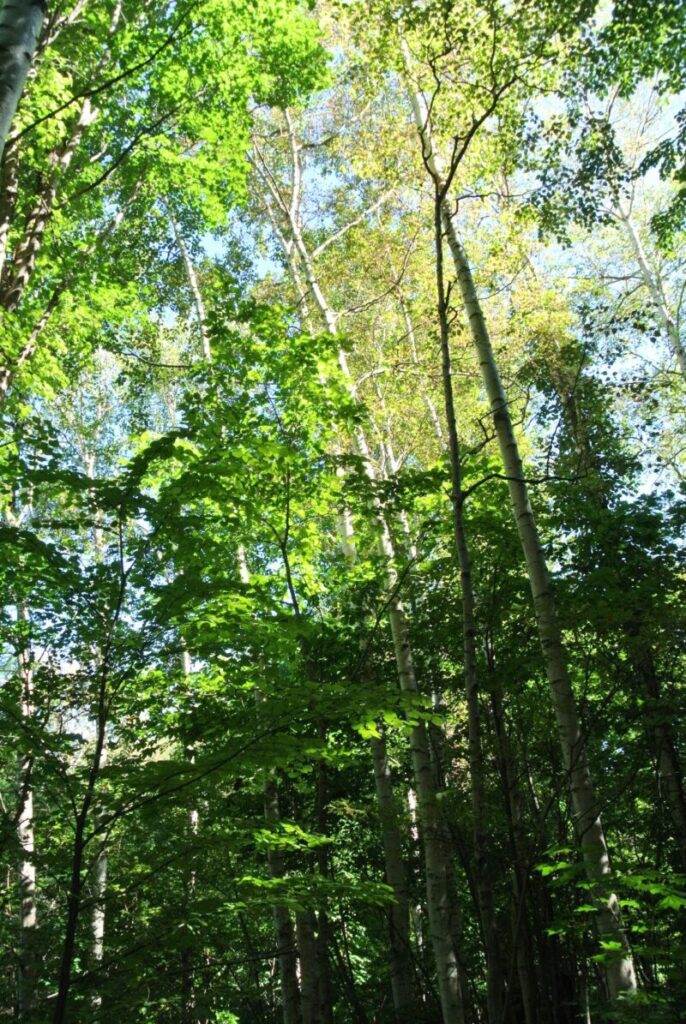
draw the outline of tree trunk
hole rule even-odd
[[[370,739],[375,781],[375,789],[381,827],[386,883],[392,887],[394,899],[389,909],[389,952],[392,996],[396,1021],[400,1024],[412,1022],[416,1018],[414,996],[413,973],[410,940],[410,924],[407,873],[403,857],[402,840],[399,824],[399,808],[394,794],[392,775],[387,753],[385,738],[381,735]],[[341,548],[347,559],[354,564],[357,558],[352,525],[349,513],[345,509],[339,519],[339,532]]]
[[[317,913],[318,924],[316,940],[319,988],[319,1024],[333,1024],[333,989],[331,975],[329,951],[332,943],[327,908],[322,904]],[[326,762],[321,758],[316,765],[315,810],[317,831],[322,836],[327,835],[327,804],[328,800]],[[328,878],[330,874],[328,846],[322,845],[317,848],[316,857],[320,878]],[[318,724],[318,737],[324,746],[326,739],[326,724],[320,720]]]
[[[381,824],[386,880],[393,890],[394,898],[389,911],[391,983],[395,1015],[398,1024],[410,1024],[414,1019],[413,969],[410,946],[409,907],[406,870],[403,858],[401,836],[398,824],[398,807],[395,799],[385,739],[380,737],[371,740],[377,802]]]
[[[686,354],[681,339],[677,322],[670,309],[659,272],[651,268],[648,258],[633,221],[629,213],[620,206],[617,212],[617,217],[625,229],[635,255],[643,282],[648,291],[664,330],[667,342],[676,358],[681,373],[686,376]]]
[[[607,986],[611,998],[636,991],[636,977],[616,895],[607,892],[611,877],[608,849],[596,802],[583,733],[581,729],[542,543],[531,507],[522,462],[509,408],[467,257],[456,233],[446,192],[442,189],[441,220],[452,256],[464,307],[466,311],[507,479],[515,521],[519,535],[531,589],[539,636],[557,724],[564,765],[570,784],[577,832],[586,873],[593,886],[600,940],[619,943],[619,952],[609,958],[606,967]],[[438,190],[447,179],[431,139],[430,109],[422,92],[412,91],[411,98],[414,117],[421,141],[423,157]]]
[[[35,836],[34,825],[34,804],[32,775],[33,759],[29,754],[20,758],[18,768],[18,800],[16,832],[20,852],[18,867],[19,911],[19,957],[17,979],[17,1015],[20,1020],[28,1020],[31,1016],[36,978],[35,942],[38,923],[36,895]],[[30,639],[28,634],[19,653],[19,664],[22,690],[21,699],[21,718],[29,723],[34,713],[33,702],[34,670]],[[17,609],[19,620],[29,629],[29,610],[23,602]]]
[[[83,102],[77,120],[71,133],[61,146],[49,153],[50,172],[41,191],[36,196],[34,205],[28,214],[23,234],[13,253],[11,265],[6,265],[0,292],[0,305],[10,313],[16,310],[32,277],[48,226],[53,215],[61,177],[68,169],[84,134],[98,116],[88,97]]]
[[[300,989],[298,982],[298,964],[295,933],[290,913],[286,905],[274,902],[273,911],[279,969],[282,1014],[284,1024],[299,1024],[303,1019]],[[264,775],[263,790],[265,819],[268,825],[275,826],[280,822],[280,811],[277,782],[273,770],[265,770]],[[267,855],[270,877],[276,880],[284,877],[285,871],[282,854],[278,849],[270,849]],[[237,551],[237,560],[240,580],[245,585],[250,583],[250,575],[244,546],[240,544]],[[256,692],[256,700],[259,706],[260,694]]]
[[[296,912],[296,930],[300,976],[302,1015],[303,1024],[318,1024],[319,1016],[319,995],[317,953],[315,936],[316,922],[314,911],[308,909]]]
[[[7,138],[36,50],[43,24],[46,9],[43,0],[5,0],[0,13],[0,159],[2,158]]]
[[[513,895],[512,934],[515,960],[526,1024],[536,1024],[538,1017],[537,989],[543,994],[543,987],[538,984],[531,932],[527,910],[531,898],[530,883],[530,869],[522,818],[522,798],[514,756],[507,729],[501,693],[497,685],[491,690],[491,707],[506,816],[509,828],[513,867]],[[506,1020],[509,991],[509,985],[503,1016]]]
[[[636,990],[636,978],[616,896],[607,892],[611,874],[607,845],[596,802],[583,734],[581,730],[543,547],[530,504],[527,485],[507,399],[500,378],[482,310],[477,295],[466,254],[458,238],[446,202],[443,212],[443,220],[481,369],[507,479],[516,523],[526,563],[539,633],[557,724],[565,770],[569,779],[575,816],[575,823],[587,876],[594,886],[598,926],[601,940],[620,942],[621,953],[607,963],[606,972],[609,994],[613,998],[623,992]]]
[[[462,463],[454,403],[449,330],[448,298],[446,294],[443,269],[443,235],[441,219],[441,198],[437,191],[435,203],[436,272],[443,384],[452,488],[453,531],[461,582],[464,676],[468,715],[468,743],[473,821],[473,844],[475,864],[475,877],[487,970],[487,999],[489,1024],[500,1024],[503,995],[503,982],[493,887],[493,873],[488,841],[487,820],[476,642],[475,601],[470,554],[464,518],[464,494],[462,484]]]
[[[106,747],[109,704],[108,695],[113,639],[122,609],[127,579],[126,573],[120,573],[119,588],[107,639],[103,647],[99,675],[96,722],[95,747],[87,778],[85,791],[79,808],[75,815],[70,879],[67,895],[67,916],[58,974],[57,992],[54,1005],[53,1024],[65,1024],[69,999],[78,923],[82,908],[84,855],[89,838],[86,832],[91,813]]]
[[[106,914],[105,902],[108,868],[108,858],[106,841],[103,837],[96,855],[92,870],[92,880],[93,904],[91,914],[91,950],[92,968],[95,974],[96,982],[96,988],[91,1001],[94,1010],[97,1017],[102,1005],[102,997],[98,988],[99,978],[98,971],[102,963],[104,952],[104,941]],[[107,748],[104,744],[101,759],[101,767],[105,766],[107,758]]]
[[[410,732],[410,745],[424,849],[429,927],[436,965],[443,1019],[443,1024],[463,1024],[463,1012],[458,963],[450,929],[450,905],[445,848],[432,770],[428,737],[424,722],[419,722]],[[330,335],[337,337],[337,318],[325,298],[316,275],[311,255],[304,240],[300,224],[298,202],[302,178],[300,151],[290,115],[285,113],[291,149],[293,170],[292,202],[287,205],[267,172],[262,176],[275,202],[286,220],[292,243],[301,262],[307,287]],[[379,551],[383,558],[390,597],[388,603],[390,622],[400,689],[413,694],[418,691],[404,608],[398,593],[398,576],[394,567],[395,553],[389,530],[381,512],[377,510],[380,532]],[[375,479],[368,442],[362,428],[357,428],[355,435],[355,444],[370,480]],[[344,349],[340,347],[338,354],[340,368],[349,383],[351,397],[357,398]],[[284,253],[289,256],[290,248]]]
[[[286,906],[277,902],[273,908],[279,967],[282,1012],[284,1024],[300,1024],[301,1018],[300,993],[298,984],[295,936],[290,913]],[[271,825],[277,825],[280,819],[277,783],[272,771],[265,774],[264,789],[265,820]],[[284,867],[281,853],[276,849],[271,849],[268,854],[268,866],[272,879],[281,879],[284,875]]]
[[[208,330],[206,312],[194,264],[178,223],[170,211],[170,218],[176,242],[180,252],[193,301],[196,313],[202,348],[203,358],[209,365],[212,361],[212,355]]]

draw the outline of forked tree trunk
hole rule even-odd
[[[681,373],[686,377],[686,354],[680,335],[678,323],[670,308],[659,272],[651,266],[631,214],[620,205],[616,217],[625,229],[638,264],[642,280],[649,293],[663,328],[667,342],[676,358]]]
[[[594,886],[598,926],[601,940],[619,943],[620,952],[609,960],[605,967],[610,997],[636,990],[636,978],[616,896],[608,890],[611,883],[611,871],[607,845],[594,792],[584,737],[580,724],[543,547],[531,507],[523,466],[506,396],[501,382],[490,339],[465,252],[457,236],[446,203],[443,220],[482,373],[509,488],[512,505],[529,577],[540,640],[556,718],[564,765],[570,784],[577,833],[587,876]]]
[[[463,1024],[464,1017],[459,967],[451,931],[451,905],[448,882],[447,857],[432,768],[427,730],[424,722],[420,721],[410,732],[410,744],[426,868],[427,909],[431,942],[435,960],[443,1020],[443,1024]],[[297,199],[301,185],[300,149],[290,115],[286,116],[293,166],[293,201],[287,206],[267,171],[263,179],[287,224],[290,240],[279,232],[286,245],[285,255],[290,258],[292,245],[300,261],[308,290],[329,334],[337,336],[337,317],[326,300],[316,275],[312,258],[304,239],[299,219]],[[389,593],[388,610],[400,688],[404,692],[413,694],[418,692],[404,606],[398,594],[398,575],[394,567],[395,552],[389,531],[381,510],[376,509],[380,532],[379,552],[383,559]],[[355,445],[371,481],[375,478],[368,442],[363,430],[359,427],[355,433]],[[346,353],[341,346],[338,353],[340,367],[349,384],[352,398],[357,398],[348,366]]]
[[[592,884],[600,940],[619,945],[617,950],[609,954],[605,971],[610,998],[636,991],[636,977],[616,895],[610,891],[611,871],[607,845],[594,792],[584,737],[581,729],[543,547],[531,507],[524,471],[507,398],[500,377],[485,319],[478,297],[466,254],[458,238],[452,219],[448,197],[445,193],[441,205],[442,226],[447,238],[483,381],[500,450],[531,589],[539,636],[556,719],[565,770],[569,779],[577,833],[587,876]],[[430,109],[422,93],[412,92],[411,99],[415,121],[421,140],[424,159],[436,183],[443,182],[445,177],[431,140]]]

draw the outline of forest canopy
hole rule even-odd
[[[686,5],[675,0],[3,0],[0,24],[0,1019],[44,1024],[680,1024],[686,1003],[686,67]]]

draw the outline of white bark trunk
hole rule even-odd
[[[319,1010],[319,986],[316,939],[315,935],[316,927],[316,917],[314,911],[307,909],[296,913],[296,932],[299,962],[299,977],[301,993],[302,1024],[318,1024]]]
[[[463,1024],[462,998],[458,964],[450,927],[451,917],[446,853],[436,796],[427,731],[424,723],[420,722],[411,731],[410,742],[425,860],[428,917],[444,1024]],[[290,204],[285,202],[262,158],[262,176],[275,204],[287,223],[290,239],[302,265],[307,288],[329,334],[337,337],[337,316],[328,304],[317,278],[312,259],[302,234],[299,213],[299,200],[302,178],[299,146],[290,114],[285,113],[291,152],[293,178]],[[384,561],[389,594],[389,616],[400,689],[413,694],[418,691],[404,608],[398,593],[398,576],[394,567],[395,555],[389,530],[381,511],[376,510],[380,530],[379,549]],[[355,444],[370,480],[376,479],[365,432],[359,427],[355,434]],[[339,347],[337,360],[348,382],[351,396],[357,398],[345,351]]]
[[[296,938],[289,909],[284,904],[274,903],[273,912],[279,969],[282,1014],[284,1024],[299,1024],[303,1018],[298,973]],[[277,782],[273,771],[265,770],[263,786],[265,821],[274,827],[280,820],[280,812]],[[307,995],[305,1006],[308,1013],[315,1013],[315,993],[317,989],[318,974],[313,960],[307,960]],[[278,879],[284,876],[283,857],[278,849],[272,849],[266,854],[271,879]],[[250,575],[245,550],[242,544],[237,549],[237,561],[240,581],[244,584],[250,584]],[[258,691],[255,697],[259,705],[260,696]],[[307,945],[305,956],[311,951]],[[305,943],[310,936],[309,932],[305,937]]]
[[[38,922],[36,894],[36,881],[33,783],[31,777],[32,759],[28,756],[20,758],[18,775],[19,803],[17,822],[17,836],[20,853],[18,866],[19,908],[19,957],[17,987],[17,1007],[19,1020],[28,1019],[31,1015],[36,978],[35,941]],[[33,715],[33,657],[28,643],[19,656],[22,687],[21,712],[23,720],[29,721]],[[24,604],[18,608],[19,618],[28,625],[30,613]]]
[[[443,447],[445,443],[443,428],[435,405],[430,395],[426,383],[422,387],[421,396],[426,408],[434,432],[439,443]],[[409,343],[412,361],[416,369],[420,369],[420,363],[414,327],[405,301],[401,295],[399,301]]]
[[[555,713],[565,769],[569,778],[577,832],[587,875],[596,887],[597,918],[601,939],[620,942],[622,953],[608,963],[606,973],[609,993],[613,998],[622,992],[633,992],[636,988],[636,979],[616,897],[608,891],[611,875],[607,845],[594,792],[583,733],[580,724],[543,547],[531,507],[523,467],[508,405],[467,259],[446,208],[444,223],[482,372],[510,492],[511,501],[527,568],[542,649]]]
[[[107,847],[103,838],[96,856],[92,871],[93,904],[91,914],[91,948],[92,968],[96,973],[101,964],[104,956],[104,944],[106,913],[105,902],[107,884],[108,862]],[[94,1010],[99,1011],[102,1004],[102,997],[98,987],[98,978],[96,974],[96,988],[91,1001]],[[104,742],[100,762],[101,769],[105,767],[107,760],[107,746]]]
[[[170,211],[170,218],[176,242],[180,252],[184,266],[195,309],[201,341],[203,357],[209,365],[212,361],[212,354],[207,324],[206,311],[194,264],[178,223]]]
[[[93,901],[91,913],[91,951],[92,967],[96,974],[96,986],[90,1002],[97,1015],[102,1005],[102,997],[99,987],[98,969],[104,957],[104,943],[106,916],[105,900],[107,887],[108,855],[105,836],[103,837],[98,848],[92,870],[92,897]],[[100,563],[104,557],[104,536],[100,517],[96,513],[92,533],[93,546],[96,560]],[[96,460],[95,451],[84,453],[84,469],[87,477],[92,480],[96,477]],[[100,764],[101,769],[106,766],[108,755],[106,731],[103,736]],[[96,820],[102,816],[96,812]]]
[[[45,15],[45,6],[42,0],[5,0],[0,15],[0,159],[3,153],[8,134],[35,54]]]
[[[297,965],[295,935],[289,910],[284,904],[275,903],[273,909],[279,966],[282,1011],[284,1024],[299,1024],[301,1017],[300,994],[296,970]],[[265,772],[264,797],[265,819],[269,825],[277,825],[280,819],[277,783],[272,772]],[[272,848],[267,855],[271,878],[278,879],[284,876],[282,856],[278,850]]]
[[[676,358],[681,373],[686,375],[686,354],[681,340],[677,323],[670,309],[659,272],[651,266],[635,225],[629,213],[620,206],[617,211],[618,219],[624,227],[634,252],[644,284],[650,295],[659,317],[669,346]]]
[[[409,904],[406,872],[398,823],[398,808],[393,789],[393,784],[385,740],[381,738],[372,738],[371,745],[374,768],[376,793],[381,824],[386,880],[393,890],[394,899],[389,916],[390,936],[391,984],[396,1020],[401,1024],[409,1024],[414,1018],[413,970],[409,940]]]
[[[447,197],[442,202],[442,218],[481,371],[508,484],[514,514],[529,578],[538,629],[566,771],[570,784],[576,827],[587,877],[594,884],[598,929],[602,940],[620,943],[620,951],[606,964],[606,979],[610,996],[634,992],[638,986],[616,895],[608,891],[611,875],[607,845],[594,792],[583,733],[581,729],[542,543],[530,504],[528,490],[508,403],[500,377],[484,316],[475,287],[467,257],[455,230]],[[431,138],[430,110],[422,92],[411,91],[411,100],[415,121],[421,140],[424,159],[436,183],[444,181],[445,175]]]

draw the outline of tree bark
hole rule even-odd
[[[86,828],[99,774],[105,738],[106,721],[103,716],[99,721],[95,750],[88,779],[86,791],[76,818],[72,855],[71,873],[67,899],[67,916],[64,939],[58,977],[58,987],[53,1016],[53,1024],[65,1024],[71,983],[71,974],[73,965],[77,927],[82,905],[84,855],[86,846]]]
[[[400,830],[398,824],[398,808],[393,789],[392,777],[387,752],[385,738],[381,736],[371,740],[377,802],[381,824],[386,880],[393,890],[394,898],[389,911],[389,942],[391,973],[391,984],[395,1014],[398,1024],[410,1024],[414,1019],[413,969],[410,946],[409,905],[406,871],[403,856]]]
[[[537,1024],[539,1007],[536,998],[536,991],[544,992],[543,986],[538,984],[531,932],[527,909],[531,898],[530,868],[522,817],[522,798],[514,756],[507,728],[501,692],[497,684],[491,690],[491,708],[506,817],[509,828],[513,867],[513,894],[512,935],[515,960],[526,1024]],[[502,1015],[507,1019],[507,1004]],[[508,1004],[509,989],[505,997]]]
[[[203,357],[206,363],[211,364],[212,360],[212,355],[207,323],[206,311],[194,264],[179,225],[172,213],[170,211],[170,218],[176,242],[180,252],[184,266],[196,313],[202,348]]]
[[[98,986],[99,978],[97,973],[104,956],[104,942],[106,915],[105,903],[108,869],[108,853],[105,839],[103,839],[98,849],[92,869],[92,882],[93,902],[91,914],[91,955],[92,965],[96,978],[96,989],[91,1000],[91,1004],[97,1016],[102,1006],[102,996]],[[104,743],[101,758],[101,768],[107,763],[107,747]]]
[[[273,912],[278,958],[282,1014],[284,1024],[308,1024],[303,1019],[300,988],[298,981],[298,963],[295,931],[288,907],[276,901],[273,906]],[[265,770],[263,783],[264,813],[266,823],[274,828],[280,821],[280,811],[277,782],[273,770]],[[268,850],[267,859],[270,877],[275,880],[284,878],[285,870],[282,854],[276,847]],[[250,575],[244,545],[238,545],[237,560],[240,580],[244,584],[250,584]],[[308,980],[308,997],[316,986],[316,975]],[[311,1001],[307,1007],[316,1012]],[[259,705],[260,695],[256,692],[256,699]]]
[[[618,220],[624,227],[635,255],[643,282],[651,297],[664,331],[667,342],[676,358],[681,373],[686,377],[686,356],[676,320],[671,311],[659,272],[651,267],[646,253],[635,225],[629,212],[625,211],[623,207],[619,206],[617,213]]]
[[[83,103],[73,130],[61,146],[50,153],[48,160],[51,171],[27,216],[22,237],[13,254],[11,264],[5,265],[0,294],[0,305],[9,312],[15,311],[34,272],[36,261],[41,250],[47,227],[53,215],[57,193],[62,174],[68,169],[84,134],[97,117],[97,110],[93,110],[90,99],[86,98]]]
[[[451,495],[455,546],[460,573],[462,609],[462,639],[464,662],[464,677],[468,716],[468,744],[473,822],[473,842],[476,886],[486,962],[488,1024],[500,1024],[504,990],[493,886],[493,873],[488,841],[478,668],[476,642],[475,600],[470,552],[464,518],[464,495],[462,483],[462,462],[453,392],[448,309],[449,296],[446,291],[443,266],[443,232],[441,218],[442,199],[438,181],[435,203],[436,274],[443,385],[452,489]]]
[[[334,1002],[329,953],[332,942],[328,914],[325,905],[320,905],[317,915],[318,925],[316,939],[319,991],[319,1024],[333,1024],[334,1017],[333,1006]],[[317,832],[322,836],[327,835],[327,813],[328,793],[326,763],[323,758],[316,763],[315,811]],[[322,845],[317,848],[316,857],[319,874],[322,879],[330,877],[329,854],[327,846]],[[318,724],[318,738],[324,745],[326,740],[326,724],[321,720]]]
[[[584,736],[581,729],[544,551],[529,499],[528,488],[507,398],[501,380],[482,308],[476,290],[467,256],[454,227],[447,194],[444,189],[441,204],[441,220],[452,256],[464,307],[466,311],[506,475],[514,515],[529,579],[539,636],[555,714],[565,770],[570,784],[576,827],[586,874],[593,886],[593,895],[597,910],[596,920],[601,941],[619,943],[619,952],[608,956],[605,972],[610,998],[637,990],[636,977],[616,895],[607,891],[612,875],[607,845],[594,792]],[[422,145],[423,158],[435,184],[447,180],[431,138],[430,109],[423,94],[413,91],[411,95],[412,110]]]
[[[296,931],[299,965],[300,963],[300,980],[302,1015],[303,1024],[318,1024],[319,1016],[319,997],[317,952],[315,935],[316,927],[316,918],[313,910],[296,911]]]
[[[278,955],[283,1024],[300,1024],[301,1018],[300,993],[297,976],[297,965],[295,935],[289,910],[286,906],[277,902],[273,909]],[[264,784],[264,799],[265,819],[269,825],[275,826],[280,820],[277,782],[272,772],[266,772]],[[283,858],[277,849],[270,849],[268,856],[268,863],[270,874],[273,879],[283,878],[284,874]]]
[[[464,1019],[458,962],[450,928],[450,904],[446,853],[432,769],[427,731],[424,722],[419,722],[410,732],[410,744],[425,858],[429,928],[434,955],[444,1024],[463,1024]],[[316,275],[311,255],[304,240],[299,217],[299,200],[302,178],[299,146],[290,114],[285,112],[292,159],[292,185],[291,202],[286,204],[261,157],[262,176],[275,204],[286,221],[290,239],[300,260],[307,288],[329,334],[337,337],[337,317],[326,300]],[[400,689],[413,694],[418,691],[404,607],[398,593],[398,575],[394,567],[395,553],[389,530],[381,512],[378,508],[376,513],[380,529],[379,552],[383,559],[389,593],[388,610]],[[355,434],[355,444],[371,482],[375,479],[370,450],[364,431],[359,427]],[[349,383],[351,397],[357,398],[344,349],[338,351],[339,366]],[[289,246],[284,252],[289,257]]]
[[[34,826],[34,803],[32,773],[33,758],[29,755],[20,757],[18,775],[18,786],[19,798],[16,830],[20,854],[18,867],[19,907],[19,957],[17,983],[17,1014],[20,1021],[29,1019],[32,1011],[36,978],[35,940],[38,923],[36,895],[35,835]],[[33,717],[33,656],[28,638],[19,655],[22,691],[21,702],[21,717],[28,722]],[[30,613],[23,603],[18,610],[20,620],[28,626]]]
[[[0,160],[3,155],[11,124],[20,100],[29,71],[33,61],[44,20],[46,8],[43,0],[5,0],[0,13]]]
[[[575,816],[575,824],[587,876],[594,885],[598,927],[601,940],[620,942],[621,953],[607,962],[606,973],[609,994],[613,998],[623,992],[633,992],[636,988],[636,978],[616,895],[607,892],[611,877],[608,849],[594,792],[584,736],[580,724],[543,547],[531,507],[523,466],[506,396],[501,382],[490,339],[465,252],[456,234],[446,203],[443,212],[443,220],[483,377],[509,488],[513,510],[527,568],[541,645],[555,713],[565,770],[569,779]]]

